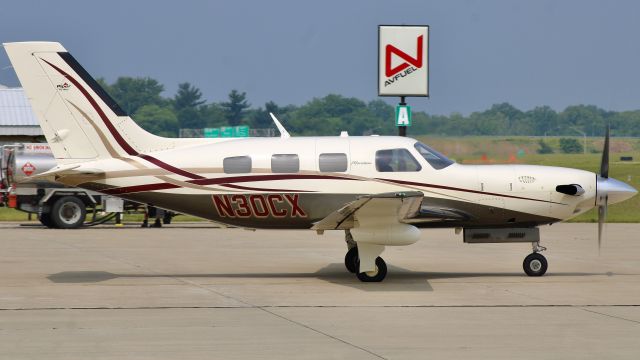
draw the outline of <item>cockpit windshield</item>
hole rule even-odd
[[[433,168],[437,170],[445,168],[454,163],[454,162],[435,150],[420,142],[417,142],[414,146],[415,148],[421,155]]]

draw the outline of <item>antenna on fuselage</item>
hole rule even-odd
[[[279,131],[281,136],[279,137],[284,138],[288,138],[291,136],[290,135],[274,114],[270,112],[271,113],[269,113],[271,117]]]

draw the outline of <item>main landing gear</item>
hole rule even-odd
[[[541,276],[545,274],[548,266],[546,258],[538,252],[546,250],[546,248],[539,245],[539,242],[532,242],[533,252],[527,256],[524,260],[523,265],[524,272],[529,276]]]
[[[344,260],[346,269],[351,273],[355,273],[358,279],[363,282],[381,282],[386,277],[387,271],[387,267],[385,261],[379,256],[375,258],[375,269],[371,271],[360,272],[360,261],[357,244],[353,239],[350,233],[347,230],[345,240],[349,249],[346,254]]]

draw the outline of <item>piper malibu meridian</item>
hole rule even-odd
[[[537,226],[566,220],[597,206],[599,210],[599,244],[607,205],[625,200],[636,194],[636,190],[627,184],[608,177],[608,129],[600,174],[568,168],[518,165],[488,165],[474,166],[457,164],[425,145],[411,138],[374,136],[360,137],[291,137],[274,116],[281,138],[205,139],[174,139],[155,136],[140,128],[58,42],[25,42],[3,44],[59,165],[41,176],[51,177],[60,182],[240,227],[282,229],[343,230],[348,249],[345,259],[346,268],[364,282],[383,281],[387,272],[386,264],[379,256],[387,246],[413,245],[420,237],[419,227],[449,227],[464,230],[463,239],[468,243],[507,242],[531,242],[534,251],[524,259],[523,268],[528,276],[541,276],[547,271],[547,261],[539,252],[543,250]]]

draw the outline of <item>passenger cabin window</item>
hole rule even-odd
[[[420,171],[421,167],[417,160],[415,159],[407,149],[400,148],[398,149],[380,150],[376,152],[376,169],[380,172],[413,172]]]
[[[252,164],[251,157],[247,156],[238,156],[236,157],[228,157],[223,159],[223,167],[224,173],[230,174],[245,173],[251,173]]]
[[[295,173],[299,172],[300,165],[299,164],[299,158],[297,154],[273,154],[271,160],[271,169],[273,173]]]
[[[454,162],[442,154],[422,143],[417,142],[414,146],[421,155],[433,168],[437,170],[445,168],[454,163]]]
[[[343,172],[347,171],[348,164],[347,155],[343,153],[323,153],[319,155],[319,168],[321,172]]]

